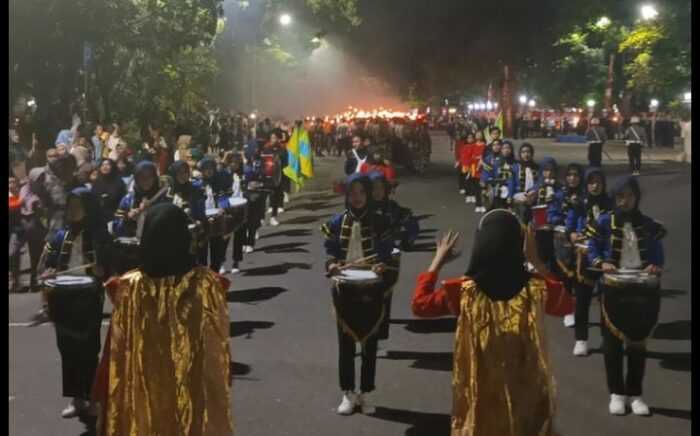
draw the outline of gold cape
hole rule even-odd
[[[229,321],[225,293],[219,277],[205,267],[196,267],[178,280],[174,276],[152,279],[138,271],[129,272],[120,278],[114,296],[114,309],[111,322],[109,353],[108,395],[106,408],[103,412],[105,434],[116,436],[218,436],[233,434],[229,397],[229,350],[228,345]]]
[[[523,290],[509,301],[492,301],[478,289],[476,282],[467,278],[462,285],[460,304],[461,308],[457,326],[454,355],[452,436],[555,436],[553,427],[555,388],[546,348],[543,326],[543,305],[546,287],[544,280],[533,278]]]

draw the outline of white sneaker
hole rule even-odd
[[[650,410],[648,406],[641,397],[637,396],[635,397],[631,397],[630,400],[631,400],[630,404],[632,411],[635,415],[642,416],[646,416],[650,415]]]
[[[267,213],[272,213],[273,209],[272,207],[271,207],[267,209]]]
[[[285,192],[284,194],[284,198],[283,203],[288,203],[290,201],[289,194]]]
[[[280,224],[276,219],[275,217],[271,217],[270,220],[270,225],[274,227],[279,225]]]
[[[280,207],[278,207],[278,214],[280,214],[284,212],[284,209]]]
[[[468,199],[469,197],[469,202],[472,203],[476,203],[476,198],[473,196],[469,196]]]
[[[356,396],[353,392],[349,391],[345,391],[343,395],[341,402],[337,409],[337,413],[341,415],[351,415],[354,411],[355,406],[357,401]]]
[[[256,231],[255,236],[255,240],[259,240],[259,233],[260,232]]]
[[[465,197],[465,203],[467,204],[471,203],[470,200],[470,198],[469,197]]]
[[[587,341],[585,340],[577,340],[575,343],[575,348],[574,346],[573,352],[574,356],[587,356],[588,354]]]
[[[227,273],[227,269],[223,266],[219,269],[219,274],[222,275],[226,274]]]
[[[625,401],[625,396],[623,395],[611,394],[611,399],[609,405],[609,410],[610,414],[615,415],[624,415],[626,410]]]
[[[261,219],[261,226],[265,226],[266,224],[265,219]],[[256,233],[256,240],[257,238],[257,231]]]
[[[466,190],[464,189],[460,189],[459,192],[460,194],[464,195],[466,192]]]
[[[381,357],[384,358],[388,356],[388,351],[384,348],[383,348],[378,345],[376,355],[377,357]]]
[[[244,249],[244,253],[249,254],[247,253],[252,253],[254,250],[255,249],[251,246],[245,246]]]
[[[235,267],[230,271],[231,276],[232,275],[236,275],[240,273],[241,272],[239,268]]]
[[[358,402],[361,408],[362,414],[373,414],[376,412],[376,408],[370,398],[371,393],[360,393],[358,396]]]
[[[565,327],[570,328],[575,326],[575,318],[574,314],[569,314],[564,316],[563,321]]]
[[[82,413],[88,409],[89,405],[83,400],[74,398],[67,407],[62,410],[61,415],[64,418],[68,419],[78,417]]]

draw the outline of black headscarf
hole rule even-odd
[[[211,178],[213,179],[216,175],[217,168],[217,164],[215,160],[210,157],[205,157],[198,162],[198,167],[202,174],[202,178],[206,180],[205,173],[205,169],[210,169],[214,172]]]
[[[501,155],[504,161],[505,162],[511,165],[515,163],[515,149],[512,143],[512,142],[505,140],[507,141],[503,141],[501,151]],[[503,154],[503,148],[507,146],[509,146],[511,150],[511,153],[509,157],[505,157]]]
[[[195,265],[195,259],[190,250],[192,237],[188,229],[189,220],[186,214],[179,208],[170,203],[160,203],[150,207],[146,215],[140,244],[141,264],[141,270],[149,276],[155,278],[170,276],[180,276],[190,271]]]
[[[582,165],[575,163],[570,163],[567,167],[566,175],[568,176],[568,173],[573,170],[578,174],[579,178],[579,183],[578,187],[572,189],[568,185],[568,183],[565,184],[565,188],[568,192],[580,194],[584,192],[584,170]]]
[[[539,167],[534,160],[535,153],[534,148],[531,143],[525,142],[519,147],[518,154],[518,161],[521,166],[525,168],[533,168],[538,169]],[[521,159],[522,151],[526,148],[530,150],[531,154],[530,160],[526,162]]]
[[[97,179],[92,186],[92,191],[100,198],[106,194],[107,198],[107,202],[102,204],[109,209],[113,209],[112,212],[117,209],[118,203],[126,193],[126,185],[119,175],[115,162],[110,159],[103,159],[99,162]],[[106,175],[102,173],[100,169],[104,162],[109,162],[111,166],[110,173]]]
[[[517,217],[512,213],[504,209],[494,209],[483,216],[476,232],[472,253],[466,275],[475,280],[480,290],[486,294],[493,301],[506,301],[518,294],[530,278],[530,274],[525,269],[525,260],[523,252],[523,235],[521,225]]]
[[[345,201],[346,209],[352,213],[357,218],[363,217],[366,211],[374,208],[374,202],[372,196],[372,182],[367,175],[357,173],[348,177],[346,183],[346,199]],[[356,183],[361,184],[367,195],[367,202],[365,208],[361,209],[355,209],[351,207],[349,200],[351,190],[351,186]]]
[[[621,210],[615,204],[615,216],[619,221],[620,224],[629,221],[636,225],[641,221],[642,216],[639,210],[639,205],[641,198],[641,190],[638,182],[636,178],[631,176],[627,176],[614,185],[612,192],[613,198],[627,188],[631,189],[635,196],[635,202],[633,210],[625,212]]]
[[[610,210],[613,205],[611,200],[606,191],[607,187],[606,176],[601,167],[591,167],[587,169],[585,176],[586,201],[587,209],[596,205],[602,210]],[[591,178],[596,174],[600,176],[602,183],[601,193],[597,195],[594,195],[588,192],[587,186],[589,183]]]
[[[179,183],[177,179],[177,173],[183,168],[187,168],[190,172],[190,168],[186,161],[179,160],[172,163],[168,171],[169,174],[172,179],[172,186],[173,192],[181,195],[188,198],[191,193],[192,189],[192,185],[190,181],[183,183]]]
[[[373,183],[377,181],[383,183],[385,188],[385,195],[384,199],[378,202],[372,198],[375,203],[386,203],[389,199],[389,194],[391,191],[391,186],[383,173],[379,171],[373,171],[368,174],[369,179]],[[374,190],[372,189],[370,193]]]
[[[73,231],[85,231],[94,242],[103,243],[109,239],[109,236],[106,225],[97,196],[89,189],[85,187],[78,187],[69,192],[67,198],[67,202],[74,198],[79,200],[83,208],[85,215],[82,221],[78,223],[68,223]]]
[[[158,192],[159,186],[157,170],[156,165],[149,161],[141,161],[134,167],[134,184],[133,184],[135,195],[136,204],[140,204],[140,198],[150,198]],[[150,190],[146,192],[142,190],[137,182],[138,177],[142,174],[147,172],[151,172],[155,180]]]

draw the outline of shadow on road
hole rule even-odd
[[[688,319],[683,321],[677,321],[665,323],[659,323],[656,328],[652,336],[654,339],[671,340],[691,340],[691,323]]]
[[[258,288],[248,289],[236,291],[229,291],[227,294],[227,302],[249,303],[269,300],[276,297],[280,294],[289,291],[285,288],[279,287],[262,287]]]
[[[651,407],[650,410],[652,415],[660,415],[675,418],[683,419],[687,420],[691,420],[691,410],[681,410],[675,409],[659,408]]]
[[[246,335],[246,339],[250,339],[253,333],[257,330],[264,329],[269,329],[276,323],[267,321],[234,321],[230,323],[230,337],[235,337],[239,336]]]
[[[429,243],[418,243],[413,245],[408,252],[432,252],[436,249],[436,245],[434,241]]]
[[[390,320],[391,324],[405,325],[406,330],[415,333],[423,334],[436,333],[443,333],[454,332],[456,329],[456,323],[457,319],[453,317],[446,317],[448,318],[425,319],[394,319]]]
[[[240,376],[249,374],[251,371],[251,367],[248,365],[243,363],[232,361],[229,362],[230,366],[230,369],[231,373],[235,376]]]
[[[658,359],[660,360],[659,364],[661,368],[674,371],[691,372],[691,354],[687,352],[675,352],[667,353],[648,351],[646,353],[646,358]]]
[[[416,220],[421,221],[429,218],[434,216],[434,214],[422,214],[424,215],[419,215],[415,216]]]
[[[310,270],[312,267],[312,265],[307,263],[292,263],[286,262],[281,264],[247,269],[242,271],[243,276],[257,276],[280,275],[287,273],[290,269],[299,269]]]
[[[405,433],[406,436],[445,436],[450,434],[450,415],[444,414],[419,412],[382,407],[377,407],[375,414],[371,415],[372,418],[412,425]]]
[[[310,236],[313,230],[307,229],[289,229],[287,230],[265,234],[260,236],[260,239],[270,238],[279,236],[290,237],[301,237]]]
[[[325,215],[313,216],[302,216],[283,221],[282,224],[310,224],[332,216],[334,214],[323,214]]]
[[[438,229],[432,228],[424,228],[426,229],[421,229],[419,230],[419,234],[428,233],[433,233],[438,231]]]
[[[667,289],[663,289],[659,291],[662,298],[674,298],[685,295],[689,292],[684,290]]]
[[[415,360],[411,365],[411,368],[440,371],[452,371],[453,367],[453,353],[449,352],[424,352],[402,351],[388,351],[386,359],[393,360]]]
[[[299,248],[309,244],[306,242],[292,242],[286,243],[266,246],[255,249],[258,251],[262,251],[266,253],[308,253],[308,250]]]
[[[335,204],[328,201],[315,201],[311,202],[295,205],[291,206],[285,210],[289,211],[304,210],[313,211],[317,211],[334,207],[339,207],[341,204]]]

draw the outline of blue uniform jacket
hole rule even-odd
[[[362,221],[363,241],[363,252],[365,256],[377,254],[380,262],[387,262],[391,260],[391,254],[394,247],[394,241],[388,219],[382,215],[368,211],[368,216]],[[349,212],[347,211],[334,216],[320,228],[325,238],[324,245],[327,254],[332,260],[344,260],[346,259],[350,228],[354,220]]]
[[[604,262],[611,263],[619,267],[621,246],[623,239],[622,226],[616,223],[615,212],[601,213],[595,225],[591,237],[588,241],[588,259],[591,265],[597,267]],[[650,264],[662,267],[664,263],[664,255],[661,240],[666,235],[666,230],[661,224],[646,216],[642,216],[638,223],[632,225],[637,236],[643,268]]]

